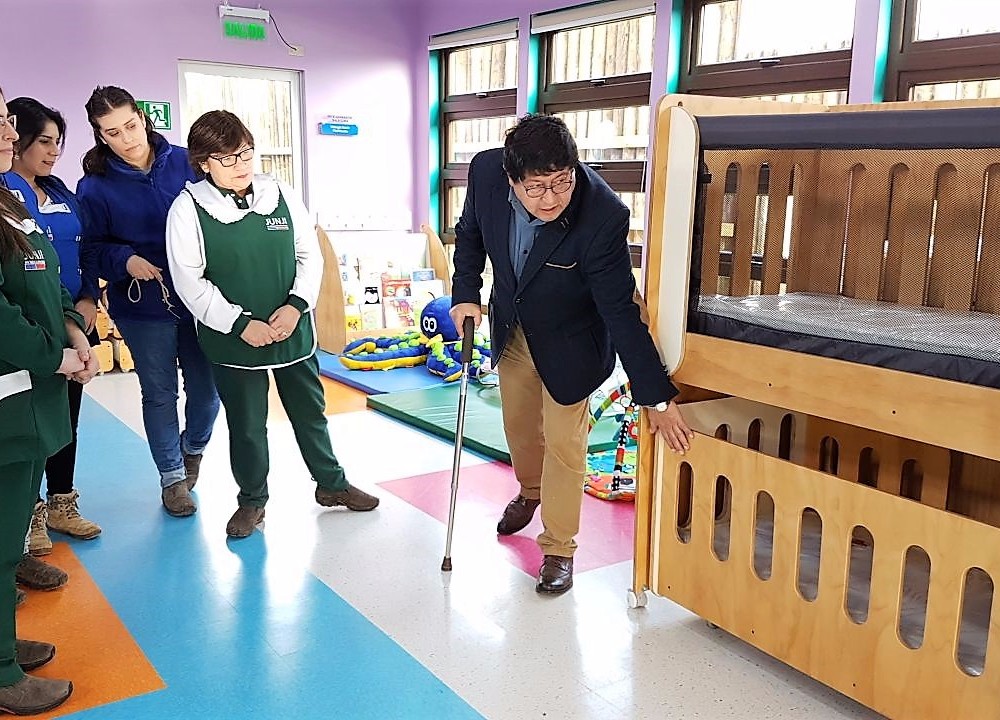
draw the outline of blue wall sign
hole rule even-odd
[[[357,124],[340,122],[323,122],[319,124],[319,132],[321,135],[344,136],[358,136],[358,128]]]

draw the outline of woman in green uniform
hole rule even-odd
[[[349,484],[331,446],[324,410],[326,402],[319,378],[313,313],[322,280],[323,260],[308,212],[291,190],[268,175],[253,174],[254,139],[238,117],[226,111],[209,111],[193,123],[187,140],[190,163],[206,179],[187,186],[172,205],[167,222],[167,257],[177,293],[197,321],[198,339],[211,365],[229,427],[231,468],[239,487],[238,508],[226,527],[229,537],[248,537],[264,517],[269,466],[266,425],[270,369],[304,461],[317,484],[315,495],[318,504],[365,512],[378,506],[378,499]]]
[[[85,383],[97,372],[97,361],[84,334],[82,317],[75,311],[69,293],[60,285],[58,254],[27,211],[5,187],[0,187],[0,332],[4,339],[0,346],[0,711],[15,714],[36,714],[62,704],[72,692],[71,682],[27,676],[24,671],[39,667],[53,657],[55,649],[51,644],[15,639],[15,567],[22,557],[26,534],[47,458],[71,442],[66,376]],[[11,169],[17,117],[10,115],[0,92],[0,173]]]

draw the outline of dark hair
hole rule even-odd
[[[212,110],[201,115],[191,126],[187,140],[187,146],[190,164],[199,178],[205,175],[201,167],[212,154],[228,154],[236,152],[243,144],[255,145],[252,133],[235,114],[224,110]]]
[[[128,91],[116,86],[97,86],[86,103],[85,109],[94,134],[95,146],[86,153],[82,162],[84,175],[106,175],[108,161],[114,154],[101,135],[98,119],[121,107],[127,107],[134,111],[143,119],[146,131],[147,141],[152,148],[157,139],[162,137],[154,130],[151,122],[143,110],[139,108],[134,98]]]
[[[24,152],[32,145],[43,132],[47,123],[51,122],[55,124],[59,134],[59,146],[62,147],[65,140],[66,124],[61,112],[44,105],[34,98],[24,97],[18,97],[8,102],[8,111],[17,116],[17,129],[19,136],[17,143],[18,152]]]
[[[577,146],[565,123],[555,116],[538,114],[529,114],[522,117],[515,126],[507,132],[503,150],[503,167],[510,178],[516,182],[522,181],[528,174],[543,174],[575,167],[579,160]]]
[[[0,178],[0,259],[8,260],[17,253],[25,254],[33,252],[34,248],[23,233],[5,220],[9,219],[18,222],[29,219],[30,215],[25,207],[6,187]],[[0,99],[3,95],[2,88],[0,90]]]

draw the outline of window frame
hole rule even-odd
[[[440,237],[445,244],[453,244],[455,240],[454,228],[448,226],[450,213],[448,205],[449,189],[455,186],[467,186],[469,163],[449,162],[450,123],[457,120],[484,119],[509,115],[517,116],[517,81],[513,88],[452,95],[448,95],[448,55],[453,52],[465,51],[472,47],[494,44],[499,41],[491,41],[448,48],[440,51],[439,96],[443,99],[440,104],[439,183],[439,219],[441,231]],[[519,36],[515,41],[520,44]]]
[[[1000,78],[1000,32],[920,41],[915,39],[918,0],[897,0],[893,3],[890,31],[890,46],[885,83],[885,100],[907,101],[913,86],[930,83],[942,83],[989,78]]]
[[[538,96],[539,112],[547,114],[637,106],[651,106],[652,72],[644,72],[557,83],[552,81],[553,38],[556,34],[565,30],[604,24],[617,21],[598,20],[592,23],[582,23],[576,27],[539,33],[539,91]],[[596,171],[617,192],[645,193],[645,174],[647,160],[580,161]]]
[[[824,91],[847,91],[850,83],[852,49],[801,54],[706,65],[699,65],[697,61],[698,43],[700,37],[702,10],[707,5],[718,4],[727,0],[685,0],[684,5],[681,51],[681,68],[678,91],[684,93],[729,96],[736,97]]]

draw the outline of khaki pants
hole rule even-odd
[[[498,365],[504,427],[514,470],[524,498],[541,499],[541,516],[544,529],[536,540],[545,555],[572,557],[577,546],[574,538],[579,530],[589,428],[589,399],[567,406],[557,403],[546,390],[536,370],[520,326],[516,326],[512,331]]]

